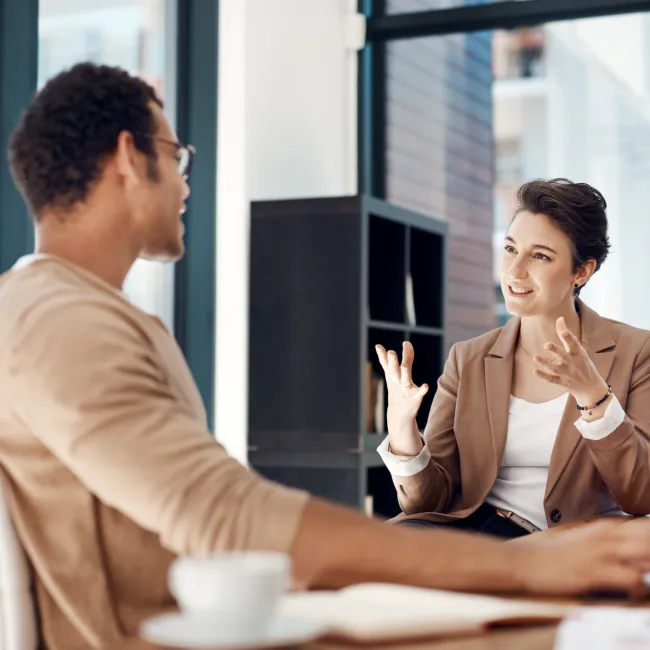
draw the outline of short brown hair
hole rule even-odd
[[[596,263],[596,272],[607,258],[610,248],[608,233],[608,224],[606,212],[607,204],[602,194],[593,187],[585,183],[575,183],[563,177],[549,180],[534,180],[521,186],[516,195],[517,206],[515,216],[523,210],[535,214],[543,214],[553,221],[568,237],[572,247],[574,272],[592,258]],[[577,296],[581,287],[574,292]]]

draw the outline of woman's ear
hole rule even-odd
[[[589,260],[579,268],[575,276],[574,281],[574,288],[576,284],[581,287],[588,281],[595,272],[597,263],[595,259]]]

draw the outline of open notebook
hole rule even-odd
[[[284,597],[280,610],[283,616],[317,621],[326,627],[328,637],[359,643],[371,643],[478,633],[491,626],[554,622],[561,621],[569,612],[572,606],[510,600],[501,598],[385,584],[363,584],[332,592],[321,591],[289,594]]]

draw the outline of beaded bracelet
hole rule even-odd
[[[608,385],[608,392],[598,401],[594,404],[590,406],[581,406],[576,404],[576,408],[580,411],[591,411],[599,406],[606,401],[608,397],[612,394],[612,389],[610,385]],[[591,415],[591,413],[588,414]]]

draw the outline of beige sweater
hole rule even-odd
[[[167,568],[176,554],[207,554],[226,549],[261,549],[290,550],[308,495],[268,482],[230,458],[207,430],[204,406],[180,349],[161,321],[142,312],[100,278],[55,257],[37,258],[0,276],[0,461],[8,479],[9,505],[20,538],[34,568],[42,631],[46,647],[52,650],[143,648],[150,646],[137,639],[137,628],[142,619],[175,606],[167,589]]]

